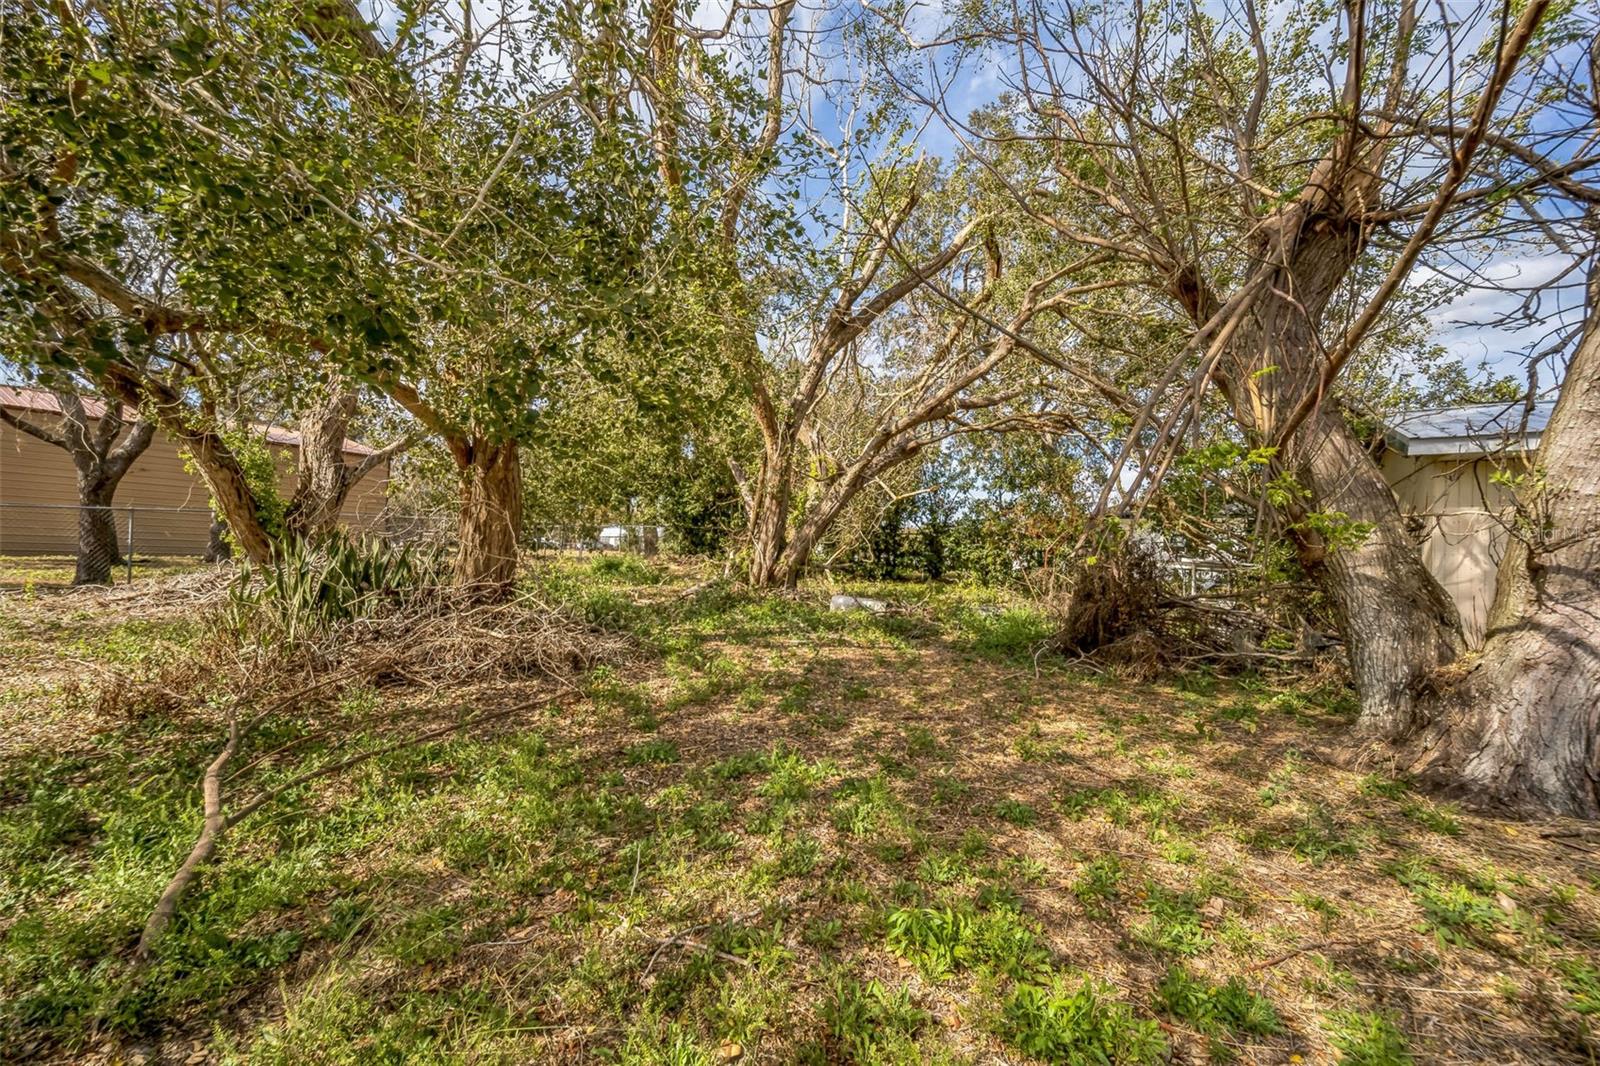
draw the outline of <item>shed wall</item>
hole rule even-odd
[[[1404,512],[1416,521],[1425,564],[1457,605],[1469,646],[1481,648],[1497,584],[1498,568],[1504,553],[1512,499],[1507,489],[1491,480],[1498,463],[1482,457],[1441,456],[1412,457],[1389,451],[1381,466]]]
[[[0,554],[53,554],[77,551],[76,471],[67,452],[0,423]],[[129,507],[133,508],[133,547],[139,555],[199,555],[207,546],[211,522],[208,491],[199,477],[188,472],[175,444],[158,431],[147,451],[135,461],[119,486],[115,498],[117,527],[126,544]],[[371,528],[382,512],[386,498],[387,472],[380,467],[351,489],[342,514],[342,522],[353,529]],[[287,497],[294,489],[295,448],[269,444],[277,465],[280,491]],[[28,411],[28,418],[45,425],[58,420],[60,416]]]

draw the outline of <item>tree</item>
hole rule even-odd
[[[866,55],[844,11],[825,10],[807,25],[794,24],[792,3],[772,6],[759,37],[735,34],[737,8],[721,32],[681,25],[671,2],[652,4],[648,37],[653,131],[659,178],[680,219],[714,213],[728,297],[720,332],[722,358],[745,382],[757,444],[753,455],[730,456],[746,515],[750,549],[747,578],[756,587],[794,587],[816,548],[867,486],[939,441],[955,435],[1036,425],[1042,413],[1021,403],[1032,387],[998,380],[1023,350],[1017,334],[1029,321],[1056,308],[1076,281],[1071,267],[1007,290],[995,218],[974,202],[970,180],[911,156],[908,130],[871,85]],[[802,220],[787,204],[807,181],[825,188],[821,209]],[[821,55],[815,41],[836,31],[844,53]]]
[[[82,22],[70,8],[25,8],[0,28],[0,81],[7,89],[0,110],[0,291],[7,351],[28,366],[67,368],[151,420],[192,456],[244,554],[261,563],[273,554],[272,536],[260,523],[248,478],[214,414],[224,361],[261,348],[237,339],[290,341],[304,350],[357,336],[365,343],[384,340],[384,315],[350,296],[374,291],[371,249],[341,204],[351,202],[351,175],[363,173],[366,139],[351,132],[349,109],[340,106],[350,65],[307,63],[303,22],[275,20],[272,5],[230,9],[229,19],[186,8],[119,10],[104,19]]]
[[[1270,462],[1269,500],[1304,569],[1324,588],[1344,636],[1362,706],[1361,729],[1389,740],[1410,739],[1438,719],[1439,672],[1464,650],[1454,609],[1427,572],[1380,472],[1340,408],[1337,387],[1391,320],[1417,263],[1435,249],[1440,271],[1469,239],[1516,243],[1563,226],[1535,205],[1552,196],[1586,198],[1577,176],[1596,161],[1573,153],[1575,131],[1561,112],[1590,88],[1561,82],[1563,60],[1587,37],[1570,13],[1552,24],[1548,4],[1485,4],[1436,16],[1406,0],[1387,6],[1349,3],[1332,26],[1318,28],[1319,8],[1295,8],[1269,32],[1251,1],[1213,13],[1171,4],[1122,16],[1031,5],[1027,19],[980,24],[1020,56],[1010,71],[1016,105],[997,134],[953,119],[960,136],[981,146],[1015,199],[1075,248],[1102,248],[1159,303],[1158,315],[1188,324],[1166,365],[1151,373],[1101,500],[1132,497],[1157,482],[1199,429],[1207,391],[1217,389],[1246,443]],[[1563,800],[1504,755],[1479,759],[1505,776],[1488,792],[1571,810],[1592,811],[1591,789],[1567,767]],[[1043,159],[1042,171],[1006,167],[1007,154]],[[1577,751],[1592,750],[1592,740],[1557,730]],[[1525,144],[1534,129],[1555,154]],[[921,98],[947,113],[935,87]]]
[[[1596,619],[1600,617],[1600,264],[1590,261],[1587,310],[1581,338],[1569,362],[1559,399],[1538,448],[1527,513],[1503,560],[1485,648],[1459,679],[1447,677],[1431,696],[1429,726],[1420,745],[1420,764],[1436,782],[1517,807],[1553,810],[1586,818],[1600,818],[1600,649],[1595,645]]]
[[[78,547],[74,585],[109,585],[113,566],[123,561],[112,508],[115,491],[134,461],[146,451],[154,436],[155,424],[136,416],[129,422],[120,403],[88,400],[67,388],[51,389],[60,412],[59,420],[48,425],[0,407],[0,420],[16,429],[67,452],[75,467],[78,495]],[[90,411],[91,403],[101,408],[98,417]]]
[[[546,408],[540,389],[560,364],[588,360],[647,388],[676,368],[662,330],[679,249],[653,257],[658,212],[618,65],[627,54],[587,46],[612,36],[623,13],[605,8],[573,21],[567,8],[548,4],[484,28],[456,27],[456,47],[440,53],[425,4],[409,10],[385,41],[352,5],[308,7],[263,0],[222,12],[145,8],[84,24],[67,9],[33,9],[5,26],[3,139],[0,285],[23,359],[63,358],[122,400],[140,405],[192,454],[246,556],[271,558],[275,533],[259,523],[248,482],[215,417],[220,383],[238,375],[232,361],[297,353],[325,368],[320,380],[363,381],[394,400],[444,441],[460,472],[459,581],[488,589],[505,588],[514,567],[521,512],[518,449]],[[336,464],[313,462],[301,484],[331,499],[343,479]],[[171,269],[143,270],[128,250],[144,234]],[[330,513],[326,500],[293,511],[313,529]],[[126,353],[154,345],[157,357],[136,365]]]
[[[314,539],[327,535],[337,523],[350,490],[369,474],[417,441],[416,433],[399,433],[392,441],[351,463],[344,450],[360,400],[359,390],[352,385],[336,383],[314,391],[309,402],[304,404],[296,421],[298,436],[295,489],[285,511],[285,531],[290,537]]]

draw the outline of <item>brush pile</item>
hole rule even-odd
[[[464,590],[443,586],[419,589],[401,601],[335,625],[299,649],[325,669],[344,669],[376,687],[397,682],[431,686],[456,683],[541,678],[563,682],[601,664],[618,665],[629,659],[630,647],[622,637],[596,630],[532,596],[522,595],[500,602],[486,602]]]
[[[1078,566],[1069,576],[1064,594],[1049,598],[1059,623],[1055,644],[1063,653],[1102,664],[1140,681],[1190,666],[1299,668],[1312,665],[1333,641],[1321,636],[1309,622],[1303,587],[1238,581],[1186,593],[1175,588],[1172,574],[1148,548],[1133,540]]]
[[[585,625],[531,595],[487,600],[480,591],[450,586],[443,560],[435,553],[390,547],[377,540],[334,537],[312,544],[298,544],[258,573],[244,567],[231,587],[223,615],[226,628],[237,635],[243,648],[273,653],[312,672],[346,671],[368,684],[406,683],[426,685],[542,677],[561,681],[601,663],[618,663],[626,657],[625,641]]]

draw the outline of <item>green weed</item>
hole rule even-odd
[[[1413,1061],[1405,1037],[1388,1015],[1354,1011],[1334,1011],[1327,1016],[1330,1042],[1340,1051],[1339,1066],[1412,1066]]]
[[[1110,988],[1088,981],[1075,983],[1057,975],[1046,984],[1018,984],[1004,1002],[997,1028],[1002,1038],[1025,1053],[1045,1061],[1073,1066],[1099,1066],[1111,1063],[1127,1066],[1163,1062],[1168,1047],[1155,1021],[1136,1019],[1130,1006],[1118,1000]]]
[[[1181,964],[1169,969],[1156,991],[1155,1001],[1157,1009],[1188,1024],[1207,1037],[1235,1035],[1269,1035],[1281,1032],[1283,1028],[1280,1017],[1270,1001],[1250,991],[1240,978],[1234,977],[1219,986],[1197,979]],[[1226,1059],[1232,1057],[1226,1046],[1213,1040],[1210,1050],[1213,1059]]]
[[[929,979],[939,980],[969,968],[1019,979],[1038,976],[1049,968],[1049,953],[1039,937],[1035,926],[1017,911],[1004,905],[981,911],[967,906],[956,908],[900,908],[885,917],[886,940],[890,950],[916,965]]]

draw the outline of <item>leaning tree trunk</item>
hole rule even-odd
[[[1418,703],[1434,670],[1458,656],[1465,647],[1455,606],[1424,564],[1419,546],[1409,537],[1401,510],[1375,459],[1365,451],[1331,402],[1301,424],[1279,460],[1310,495],[1278,509],[1309,575],[1320,584],[1333,607],[1361,704],[1361,728],[1381,736],[1397,739],[1414,731],[1423,722]],[[1218,377],[1239,426],[1259,442],[1273,441],[1280,423],[1318,383],[1323,357],[1316,329],[1323,310],[1352,265],[1361,246],[1361,236],[1348,221],[1309,216],[1301,220],[1297,241],[1287,262],[1272,268],[1261,295],[1251,303],[1247,318],[1223,352]],[[1341,538],[1306,520],[1313,513],[1351,534]],[[1201,308],[1195,318],[1205,318],[1215,308]]]
[[[104,369],[101,382],[109,396],[136,408],[148,408],[167,435],[192,456],[236,544],[252,564],[267,565],[275,555],[274,538],[261,521],[253,493],[240,463],[219,434],[194,422],[182,394],[171,385],[114,362]]]
[[[275,555],[275,539],[262,523],[253,492],[240,465],[217,435],[206,432],[184,434],[182,430],[168,425],[169,434],[178,438],[194,458],[214,502],[227,524],[230,536],[243,554],[253,565],[269,564]]]
[[[122,561],[114,514],[111,508],[115,484],[107,484],[103,478],[87,479],[79,475],[79,538],[74,585],[110,585],[113,567]]]
[[[1518,530],[1502,562],[1486,643],[1481,656],[1456,685],[1445,688],[1438,698],[1438,717],[1419,767],[1429,779],[1514,808],[1547,810],[1591,819],[1600,817],[1600,303],[1591,277],[1590,318],[1536,457],[1544,481],[1531,505],[1532,528]]]
[[[1295,467],[1320,511],[1345,516],[1335,521],[1353,523],[1358,542],[1327,547],[1321,538],[1301,530],[1296,537],[1302,560],[1326,590],[1348,653],[1350,668],[1361,703],[1360,729],[1392,739],[1409,735],[1424,723],[1427,711],[1418,703],[1425,698],[1433,671],[1456,658],[1464,649],[1458,611],[1424,563],[1419,547],[1407,530],[1396,499],[1375,461],[1366,452],[1336,410],[1323,409],[1298,429],[1292,453],[1301,457]]]
[[[515,578],[522,518],[521,477],[517,444],[512,442],[492,443],[480,438],[452,442],[452,451],[456,458],[462,475],[458,551],[455,567],[456,583],[490,597],[508,592]]]

